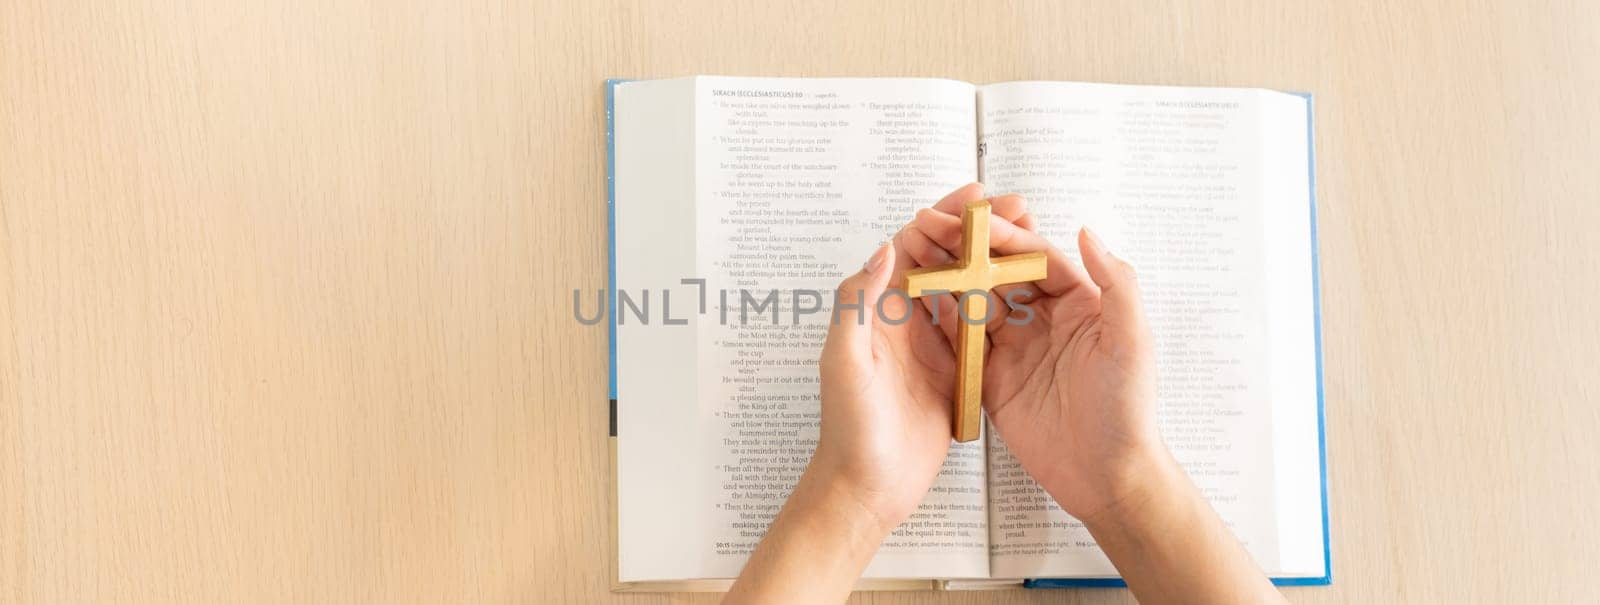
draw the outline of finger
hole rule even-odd
[[[898,249],[905,253],[909,259],[919,267],[939,266],[956,262],[957,258],[944,248],[935,243],[923,232],[913,227],[909,226],[901,230],[897,237]]]
[[[957,215],[967,203],[983,199],[985,187],[981,182],[973,182],[962,186],[947,194],[933,205],[934,208],[954,208]]]
[[[916,267],[915,261],[907,249],[905,237],[907,229],[903,228],[891,240],[895,262],[891,273],[890,284],[903,284],[905,271]]]
[[[1018,194],[1006,194],[990,198],[991,210],[992,214],[1010,221],[1018,219],[1027,214],[1025,198]]]
[[[987,325],[988,333],[992,336],[1009,325],[1014,320],[1019,321],[1027,319],[1030,315],[1023,311],[1014,310],[1013,306],[1028,306],[1040,296],[1039,288],[1032,283],[997,286],[993,291],[997,308]]]
[[[1139,350],[1147,349],[1144,345],[1148,339],[1139,286],[1133,267],[1107,250],[1103,242],[1085,227],[1079,231],[1078,242],[1087,272],[1100,289],[1101,317],[1104,332],[1116,337],[1114,342],[1129,344]]]
[[[917,359],[930,367],[938,368],[940,372],[954,372],[956,350],[953,338],[950,333],[933,324],[932,318],[926,306],[917,305],[908,325],[910,338],[905,343],[906,348],[901,351],[905,359]],[[948,398],[955,381],[937,381],[943,383],[936,387]]]
[[[930,240],[920,231],[908,225],[900,234],[900,247],[906,251],[912,262],[921,267],[944,265],[958,260],[947,251]],[[946,293],[920,297],[919,302],[928,313],[930,321],[934,321],[947,338],[953,343],[956,336],[956,296]]]
[[[937,294],[923,297],[919,299],[927,315],[926,319],[945,336],[953,352],[955,352],[961,319],[958,314],[958,298],[953,294]]]
[[[1037,231],[1037,219],[1030,213],[1025,213],[1014,221],[1013,222],[1017,226],[1030,231]]]
[[[823,357],[838,356],[857,362],[870,362],[872,358],[871,337],[876,314],[876,305],[888,285],[895,266],[896,255],[892,243],[887,243],[878,249],[864,265],[862,270],[848,277],[838,286],[832,319],[824,345]]]
[[[1042,291],[1054,296],[1059,296],[1079,287],[1092,287],[1093,283],[1085,272],[1042,236],[1032,231],[1023,229],[1001,217],[990,217],[990,247],[1001,255],[1010,255],[1044,251],[1047,259],[1046,278],[1036,281]],[[961,218],[937,212],[924,210],[918,212],[912,222],[913,226],[930,240],[953,255],[959,250],[962,236]]]
[[[1015,220],[1026,214],[1026,202],[1022,195],[1014,194],[1006,194],[990,198],[991,212],[995,215],[1011,220]],[[966,204],[971,201],[982,199],[983,189],[979,188],[978,197],[966,198],[957,197],[953,194],[942,199],[932,207],[934,210],[957,217],[961,215]]]
[[[881,294],[873,299],[881,308],[875,309],[874,319],[881,320],[887,318],[890,326],[903,324],[902,318],[909,318],[916,306],[910,298],[897,295],[885,296]],[[891,287],[899,287],[904,285],[905,281],[904,275],[906,270],[916,266],[915,262],[906,251],[899,234],[891,240],[891,255],[893,263],[884,293]]]

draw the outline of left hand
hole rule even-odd
[[[869,259],[862,270],[840,283],[833,317],[821,358],[821,436],[808,468],[724,599],[726,603],[842,602],[884,538],[918,506],[939,472],[951,445],[952,398],[956,366],[952,345],[924,306],[900,296],[882,296],[890,283],[903,283],[903,271],[915,265],[904,244],[921,234],[909,226]],[[974,182],[946,196],[935,208],[960,207],[983,196],[982,186]],[[1013,220],[1024,219],[1021,197],[1005,196],[991,200],[996,215]]]
[[[905,270],[917,266],[902,244],[882,246],[859,272],[847,278],[839,286],[836,306],[860,305],[834,314],[821,359],[822,424],[819,445],[802,482],[826,481],[855,499],[876,517],[885,532],[894,529],[918,505],[936,477],[951,445],[952,403],[956,366],[952,345],[941,328],[934,325],[925,305],[908,302],[906,296],[882,296],[890,283],[902,283]],[[958,208],[983,197],[982,185],[974,183],[951,192],[937,206]],[[1020,196],[1005,196],[992,201],[997,215],[1015,220],[1025,215]],[[895,238],[900,243],[909,229]]]

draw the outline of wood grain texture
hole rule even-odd
[[[1315,92],[1335,586],[1287,590],[1298,603],[1590,600],[1600,540],[1600,387],[1597,382],[1600,194],[1600,4],[1588,1],[955,3],[914,0],[822,4],[670,2],[96,2],[25,0],[0,4],[0,602],[713,602],[713,595],[609,595],[605,333],[572,320],[570,291],[604,286],[603,78],[696,74],[942,76],[983,82],[1022,79],[1255,86]],[[1128,602],[1126,590],[1084,590],[973,595],[864,594],[858,602]]]

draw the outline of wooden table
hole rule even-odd
[[[715,596],[608,595],[605,333],[572,320],[571,290],[601,288],[605,261],[602,78],[696,74],[944,76],[982,82],[1024,78],[1267,87],[1315,92],[1335,585],[1286,591],[1299,602],[1571,601],[1589,599],[1600,558],[1600,321],[1600,124],[1600,3],[1538,2],[1111,3],[949,4],[913,0],[814,7],[687,2],[571,3],[170,2],[112,3],[26,0],[0,9],[0,602],[710,602]],[[1126,590],[858,595],[860,602],[1122,602]]]

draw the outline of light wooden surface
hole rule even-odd
[[[1600,562],[1600,321],[1600,243],[1600,4],[1588,1],[945,4],[913,0],[814,6],[698,3],[93,2],[22,0],[0,5],[0,603],[151,602],[710,602],[712,596],[608,595],[605,333],[572,320],[571,289],[602,287],[604,254],[602,78],[693,74],[942,76],[980,81],[1039,79],[1257,86],[1315,92],[1335,586],[1288,590],[1300,602],[1588,601]],[[1000,602],[1123,602],[1125,590],[998,594]],[[861,602],[974,602],[998,595],[858,595]]]

